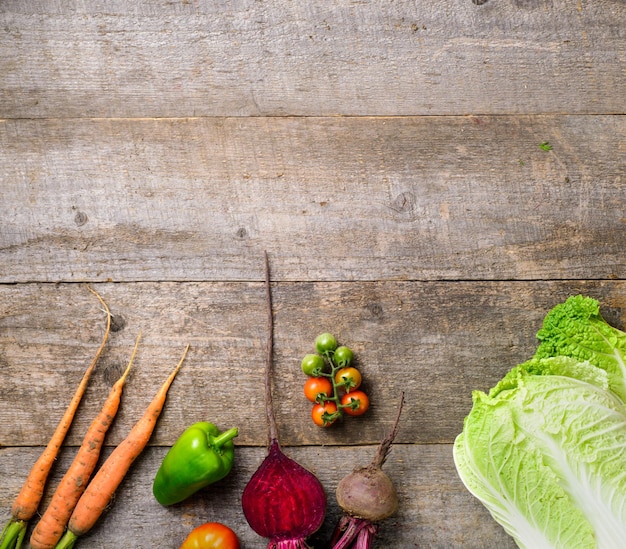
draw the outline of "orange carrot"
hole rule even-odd
[[[30,541],[31,549],[53,549],[63,534],[68,521],[91,476],[97,464],[105,436],[118,411],[125,382],[136,354],[141,334],[139,334],[127,368],[112,388],[99,414],[92,422],[74,459],[57,488],[45,512],[33,531]]]
[[[29,522],[35,514],[43,496],[45,485],[51,469],[75,415],[76,411],[88,384],[89,379],[102,352],[110,332],[111,322],[111,316],[108,306],[96,291],[88,287],[89,291],[96,296],[104,308],[107,315],[107,325],[101,344],[75,392],[72,399],[48,444],[33,466],[25,482],[12,507],[12,516],[0,535],[0,549],[20,549]]]
[[[66,532],[54,549],[71,549],[79,537],[88,532],[94,525],[102,514],[133,463],[146,446],[149,440],[164,406],[168,390],[175,377],[182,365],[190,345],[188,345],[179,363],[159,390],[142,417],[133,427],[126,438],[113,451],[96,473],[78,502],[70,518]]]

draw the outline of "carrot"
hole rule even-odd
[[[127,368],[112,388],[99,414],[92,422],[74,459],[57,488],[45,512],[36,526],[30,539],[31,549],[53,549],[63,534],[68,521],[97,464],[106,433],[117,413],[120,403],[123,389],[132,364],[136,355],[141,333],[137,340]]]
[[[110,332],[111,322],[111,314],[108,307],[99,294],[88,286],[89,291],[96,296],[104,308],[107,315],[107,323],[105,333],[95,356],[87,369],[51,439],[46,447],[31,469],[24,484],[13,505],[11,517],[0,535],[0,549],[20,549],[28,524],[36,512],[43,496],[44,490],[50,471],[72,422],[80,402],[88,384],[89,379],[104,348]]]
[[[54,549],[69,549],[73,548],[78,538],[88,532],[98,520],[110,502],[114,494],[135,460],[147,445],[164,405],[169,388],[182,365],[189,348],[188,344],[179,363],[161,387],[143,415],[133,427],[127,436],[113,451],[94,476],[79,500],[70,518],[66,532]]]

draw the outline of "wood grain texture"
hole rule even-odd
[[[624,113],[626,4],[621,0],[551,0],[499,0],[478,7],[469,0],[415,0],[356,2],[349,0],[299,2],[239,0],[231,2],[206,0],[136,3],[114,0],[87,3],[4,0],[0,7],[0,118],[241,116],[400,115],[583,113]]]
[[[267,542],[254,533],[246,523],[240,505],[240,493],[266,454],[263,448],[237,448],[234,469],[228,477],[180,504],[166,508],[159,505],[151,494],[152,482],[167,448],[150,448],[140,456],[116,494],[112,505],[90,533],[82,539],[79,546],[94,549],[110,549],[114,547],[131,547],[135,549],[176,548],[193,527],[209,520],[224,522],[236,531],[242,542],[242,549],[265,549]],[[462,547],[466,549],[512,549],[516,546],[485,510],[466,490],[456,474],[450,445],[396,445],[383,469],[396,482],[400,503],[399,512],[383,523],[376,546],[400,549]],[[334,497],[334,491],[340,479],[351,470],[352,464],[365,464],[371,461],[376,447],[345,447],[285,448],[285,453],[316,474],[327,492],[328,508],[325,522],[313,540],[315,549],[324,548],[340,513]],[[27,462],[34,462],[41,448],[0,449],[0,465],[19,472]],[[19,474],[3,479],[3,489],[0,493],[1,522],[7,520],[6,512],[21,485]],[[75,448],[65,448],[55,468],[48,490],[55,486],[74,454]],[[48,493],[44,500],[44,507],[49,497]]]
[[[0,123],[0,171],[3,175],[3,198],[0,204],[0,282],[110,280],[119,281],[262,280],[262,266],[257,259],[265,248],[273,255],[275,280],[435,280],[584,279],[624,278],[626,273],[625,168],[626,119],[622,116],[537,116],[519,117],[286,118],[137,120],[7,120]],[[538,147],[545,140],[554,147],[549,152]]]
[[[461,430],[463,419],[471,407],[471,390],[488,390],[513,366],[531,357],[536,346],[535,334],[548,310],[571,294],[583,293],[600,299],[607,319],[618,328],[626,323],[624,282],[542,282],[530,283],[446,283],[384,282],[362,283],[281,283],[275,285],[275,394],[277,418],[283,444],[291,446],[358,444],[375,444],[393,420],[401,390],[407,396],[399,442],[419,444],[451,443]],[[206,283],[146,283],[94,285],[116,316],[115,329],[95,373],[66,442],[77,445],[128,360],[137,334],[143,330],[142,342],[123,395],[121,409],[106,441],[116,445],[139,417],[166,376],[177,363],[187,342],[191,344],[188,358],[170,390],[166,407],[150,444],[171,446],[185,425],[208,419],[223,428],[240,427],[237,445],[265,446],[268,434],[262,410],[264,349],[267,334],[263,284],[259,283]],[[0,286],[0,358],[2,369],[1,401],[12,404],[0,407],[0,446],[45,445],[102,337],[105,321],[94,298],[81,284]],[[367,418],[349,418],[332,429],[320,430],[309,421],[310,405],[300,392],[305,380],[299,361],[312,349],[315,335],[330,330],[354,350],[373,404]]]

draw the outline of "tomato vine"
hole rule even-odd
[[[307,399],[314,403],[312,411],[312,418],[315,424],[323,427],[327,427],[336,422],[344,413],[353,416],[358,416],[363,414],[368,410],[370,402],[368,395],[360,388],[362,383],[362,373],[353,365],[354,353],[350,348],[344,345],[340,346],[333,334],[326,332],[317,336],[314,346],[316,353],[310,353],[305,355],[301,363],[301,369],[308,377],[304,387],[304,392]]]

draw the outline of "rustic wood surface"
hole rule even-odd
[[[626,122],[622,116],[479,117],[325,118],[208,118],[153,120],[7,120],[0,127],[0,142],[9,186],[3,197],[4,247],[0,278],[3,282],[75,280],[260,280],[263,276],[260,249],[272,253],[276,280],[484,279],[622,278],[626,275],[623,185],[626,165],[617,159],[625,154]],[[544,151],[538,145],[548,140],[554,150]]]
[[[263,281],[263,249],[268,251],[272,267],[275,317],[276,413],[284,451],[318,474],[329,496],[328,518],[311,543],[321,549],[339,516],[333,488],[353,466],[368,463],[392,422],[401,390],[407,399],[398,438],[385,469],[397,483],[401,504],[397,515],[382,524],[377,547],[400,549],[511,549],[516,545],[462,485],[452,462],[452,444],[471,405],[471,390],[490,388],[509,368],[531,356],[545,312],[571,294],[584,293],[600,300],[605,318],[619,329],[626,327],[626,56],[626,4],[621,0],[489,0],[480,6],[469,0],[367,2],[348,0],[298,2],[181,0],[156,2],[0,0],[0,521],[4,522],[28,469],[42,450],[101,340],[106,318],[85,282],[104,296],[114,315],[114,328],[52,474],[43,509],[110,387],[125,366],[138,333],[143,339],[115,422],[107,437],[105,455],[123,438],[190,343],[190,352],[173,386],[152,439],[116,495],[113,505],[80,545],[95,548],[176,548],[192,526],[215,519],[235,528],[245,549],[267,546],[246,524],[240,505],[241,491],[265,454],[262,372],[267,331]],[[201,419],[239,428],[235,469],[226,479],[179,505],[164,509],[151,496],[151,482],[164,455],[185,426]],[[321,431],[310,422],[299,363],[321,331],[331,331],[354,349],[373,403],[368,414]]]
[[[624,71],[624,5],[622,0],[491,0],[479,8],[469,0],[409,0],[363,2],[351,0],[293,2],[241,0],[128,2],[112,0],[91,3],[2,0],[4,54],[0,60],[3,95],[0,117],[125,117],[373,115],[412,115],[564,113],[622,113],[626,75]]]

